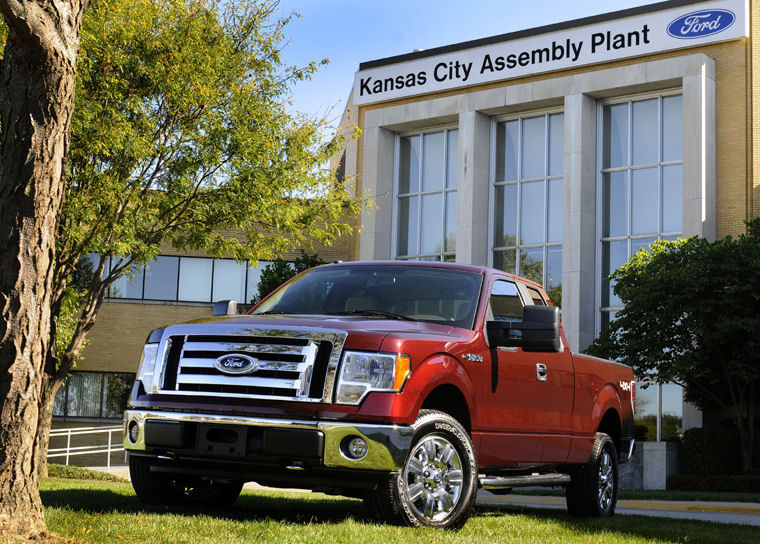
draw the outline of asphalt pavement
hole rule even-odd
[[[618,500],[616,512],[621,515],[637,515],[698,520],[732,524],[760,526],[760,503],[680,501],[646,500]],[[478,492],[477,503],[485,505],[512,505],[538,508],[565,509],[565,497],[516,495],[495,495],[483,490]],[[109,471],[104,467],[88,467],[94,470],[111,473],[129,479],[128,466],[112,466]],[[260,488],[255,484],[246,484],[246,488],[253,489]]]

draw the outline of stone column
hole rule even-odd
[[[362,212],[362,224],[360,250],[359,259],[364,260],[392,259],[392,226],[394,179],[394,157],[395,137],[393,132],[379,127],[371,127],[364,131],[362,186],[363,191],[368,193],[377,205],[377,209]]]
[[[564,168],[565,172],[563,228],[562,316],[564,329],[572,351],[577,351],[586,347],[595,338],[596,246],[596,152],[597,144],[596,123],[597,109],[596,100],[586,94],[574,94],[565,97],[564,128],[565,147]]]
[[[483,265],[488,264],[489,240],[489,173],[491,120],[488,116],[478,112],[469,111],[459,114],[458,184],[457,189],[457,241],[456,262]]]

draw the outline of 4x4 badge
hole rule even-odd
[[[218,357],[214,363],[214,367],[226,374],[236,375],[239,374],[245,374],[253,372],[258,369],[258,362],[255,358],[242,354],[230,354]]]

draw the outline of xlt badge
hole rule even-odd
[[[475,354],[469,353],[467,353],[462,356],[462,358],[469,361],[474,362],[480,363],[483,362],[483,357],[484,356]]]

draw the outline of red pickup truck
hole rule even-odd
[[[568,511],[579,516],[612,516],[617,500],[618,463],[628,461],[633,449],[633,405],[635,390],[632,370],[627,366],[569,352],[557,310],[537,283],[490,268],[456,264],[395,261],[338,263],[314,268],[292,279],[256,306],[249,315],[238,315],[229,303],[217,316],[152,331],[147,340],[124,422],[131,480],[141,501],[221,506],[236,501],[244,482],[253,481],[266,486],[303,488],[360,497],[378,519],[415,526],[457,527],[465,522],[480,488],[499,494],[518,486],[565,486]]]

